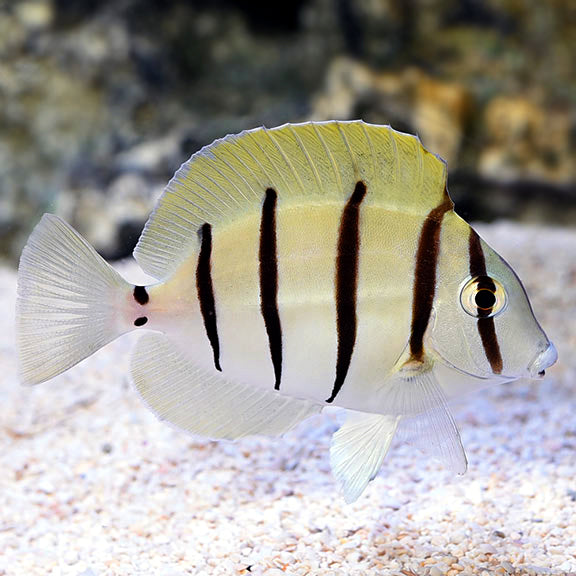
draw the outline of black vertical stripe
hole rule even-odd
[[[348,372],[355,344],[357,328],[356,307],[357,296],[359,251],[360,245],[359,224],[360,206],[366,194],[366,184],[359,180],[343,211],[340,225],[336,264],[335,287],[338,346],[337,354],[336,375],[331,396],[325,401],[329,403],[333,402],[343,385]]]
[[[211,272],[212,233],[210,224],[206,223],[199,230],[201,238],[201,246],[197,264],[196,275],[197,292],[205,329],[207,337],[213,350],[214,364],[217,370],[222,371],[219,358],[220,354],[220,348],[218,335],[214,293]]]
[[[503,362],[497,336],[493,317],[480,317],[477,321],[477,328],[483,345],[484,351],[493,373],[500,374],[503,368]],[[470,275],[474,278],[482,278],[484,283],[484,287],[495,291],[496,287],[487,275],[485,259],[480,239],[476,233],[471,227],[469,239],[469,265]],[[488,315],[491,311],[485,311]]]
[[[440,248],[440,235],[443,218],[445,213],[452,209],[453,205],[446,193],[445,201],[428,213],[421,230],[416,257],[416,261],[414,277],[411,331],[409,343],[411,358],[422,362],[424,354],[424,347],[423,342],[425,333],[428,326],[434,302],[436,287],[437,264]]]
[[[262,208],[260,234],[259,261],[261,310],[268,337],[270,351],[275,377],[275,389],[280,390],[282,367],[282,333],[277,300],[278,290],[278,272],[276,226],[276,216],[277,194],[273,188],[267,188]]]

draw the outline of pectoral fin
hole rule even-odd
[[[345,422],[339,430],[334,434],[330,451],[330,459],[333,473],[343,488],[344,496],[347,503],[351,503],[358,499],[368,484],[377,474],[388,451],[398,424],[398,418],[394,416],[363,413],[348,410]]]
[[[467,460],[457,427],[447,405],[445,396],[430,366],[424,365],[410,365],[400,370],[390,386],[391,402],[390,411],[403,416],[398,432],[399,439],[413,445],[426,454],[440,461],[449,469],[459,474],[464,474],[467,468]]]

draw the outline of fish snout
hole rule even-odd
[[[558,354],[556,349],[552,342],[550,342],[547,348],[542,352],[538,354],[528,368],[529,373],[532,378],[541,378],[545,376],[545,370],[555,364],[558,358]]]

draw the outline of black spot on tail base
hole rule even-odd
[[[219,358],[220,356],[220,347],[217,326],[217,322],[213,284],[211,274],[212,232],[210,224],[206,223],[199,229],[199,234],[201,238],[201,246],[197,264],[196,277],[197,293],[206,334],[213,351],[214,363],[215,367],[218,371],[222,371]]]
[[[135,320],[134,323],[135,326],[140,327],[144,325],[148,322],[148,318],[144,316],[145,317],[140,317]]]
[[[149,301],[149,295],[147,291],[145,286],[135,285],[134,287],[133,294],[135,301],[142,305],[146,305]]]
[[[357,300],[358,268],[360,244],[359,221],[361,204],[366,194],[366,184],[362,181],[358,181],[353,192],[345,206],[341,218],[337,251],[336,265],[335,288],[338,344],[336,374],[332,392],[326,403],[332,403],[342,388],[349,369],[355,344],[357,328],[356,308]]]
[[[283,352],[282,345],[282,332],[279,314],[277,297],[278,293],[278,272],[276,226],[276,216],[277,194],[273,188],[267,188],[262,208],[260,232],[259,261],[261,311],[268,337],[270,351],[275,377],[275,389],[279,391],[281,381]]]

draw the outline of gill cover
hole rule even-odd
[[[432,340],[434,350],[451,367],[475,378],[498,381],[515,379],[526,375],[535,358],[549,348],[550,343],[535,317],[522,283],[510,267],[469,225],[453,212],[447,214],[442,229],[438,270],[438,284]]]

